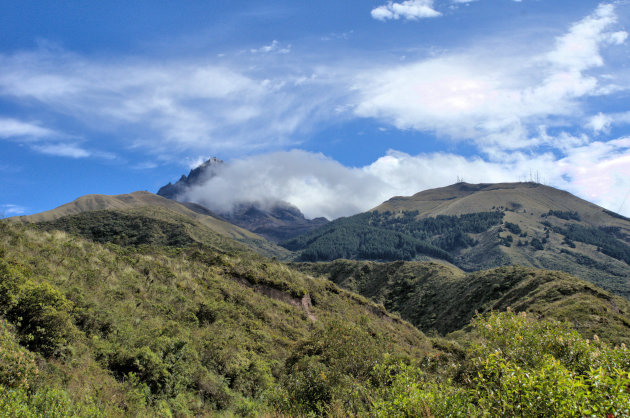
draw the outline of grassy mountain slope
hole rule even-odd
[[[541,270],[516,266],[504,267],[471,273],[466,273],[452,266],[431,262],[406,262],[380,263],[365,261],[338,260],[330,263],[295,263],[291,265],[302,271],[327,278],[341,286],[361,294],[385,306],[388,310],[396,312],[425,332],[435,331],[445,334],[465,328],[476,314],[493,310],[504,311],[509,307],[516,312],[525,311],[544,317],[560,320],[569,320],[578,331],[589,337],[594,333],[614,343],[630,343],[630,302],[623,298],[615,296],[592,284],[562,272]]]
[[[27,226],[0,222],[0,316],[8,321],[0,323],[0,334],[20,342],[39,363],[40,375],[28,379],[30,387],[38,392],[60,387],[77,403],[92,399],[89,405],[110,415],[152,416],[209,414],[217,410],[229,410],[239,415],[262,411],[283,400],[286,393],[300,393],[312,384],[306,376],[314,368],[327,375],[336,398],[349,399],[368,383],[362,378],[386,352],[415,359],[433,349],[427,338],[408,323],[388,314],[383,308],[326,280],[312,278],[250,252],[219,251],[200,245],[177,249],[149,245],[124,247],[80,239],[59,231],[46,232]],[[12,363],[0,353],[0,369]]]
[[[447,187],[425,191],[410,197],[395,197],[369,212],[336,220],[325,226],[283,243],[286,248],[299,252],[298,261],[327,261],[343,258],[386,261],[403,260],[421,260],[431,257],[448,261],[467,271],[473,271],[514,264],[568,272],[617,294],[630,298],[630,220],[557,189],[533,183],[477,184],[458,183]]]
[[[398,276],[395,302],[411,307],[408,313],[439,312],[439,318],[428,318],[435,324],[464,324],[472,306],[522,309],[517,303],[530,303],[527,309],[552,317],[581,318],[572,324],[590,337],[595,330],[602,338],[584,339],[567,325],[510,313],[494,314],[472,321],[473,333],[459,333],[457,342],[439,337],[428,338],[397,315],[388,314],[384,307],[325,280],[300,273],[288,266],[241,249],[236,251],[197,244],[176,248],[148,244],[119,246],[110,242],[102,244],[57,231],[44,232],[31,226],[0,222],[0,415],[5,416],[116,416],[510,416],[517,414],[559,416],[610,414],[630,408],[629,380],[630,352],[625,345],[613,347],[603,341],[627,341],[626,303],[586,283],[522,268],[497,269],[472,278],[453,266],[401,262],[386,264],[352,262],[340,269],[345,274],[359,265],[362,277],[354,281],[373,294],[385,294],[375,278]],[[433,283],[441,282],[446,294],[429,295]],[[594,301],[583,296],[591,292]],[[419,300],[420,311],[412,307]]]
[[[260,236],[216,217],[196,205],[187,206],[172,200],[146,192],[140,191],[134,193],[114,196],[96,195],[88,195],[52,210],[33,215],[11,218],[24,222],[40,223],[45,229],[60,229],[86,236],[92,239],[96,238],[94,231],[105,239],[115,233],[119,236],[124,233],[132,233],[137,236],[144,236],[145,243],[159,243],[150,241],[169,240],[175,244],[180,234],[182,242],[218,243],[220,245],[232,245],[225,238],[237,241],[265,255],[286,258],[290,255],[286,250],[271,243]],[[158,237],[171,234],[171,238]],[[104,211],[111,211],[109,215]]]

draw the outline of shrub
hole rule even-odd
[[[62,293],[47,282],[36,282],[26,276],[21,268],[12,265],[0,259],[0,313],[5,315],[8,320],[15,324],[19,334],[21,342],[29,349],[47,356],[60,353],[67,343],[72,331],[70,316],[71,303],[66,299]]]
[[[0,385],[0,416],[6,417],[37,418],[43,417],[52,418],[81,417],[104,417],[106,416],[91,398],[81,402],[73,402],[65,391],[55,389],[45,388],[32,394],[21,388],[8,388]]]
[[[33,354],[19,345],[10,325],[4,320],[0,320],[0,385],[9,388],[16,388],[27,389],[30,387],[32,380],[36,377],[38,372]]]
[[[595,336],[593,341],[585,340],[567,324],[533,319],[525,314],[495,313],[476,319],[473,324],[480,339],[468,349],[467,360],[459,365],[453,382],[447,373],[429,374],[426,367],[422,368],[403,363],[378,365],[374,371],[378,388],[372,409],[377,416],[558,416],[630,416],[630,351],[624,346],[613,348],[603,343]]]

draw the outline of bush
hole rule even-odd
[[[491,314],[485,318],[476,320],[474,325],[483,338],[481,343],[472,346],[468,374],[472,397],[479,407],[491,415],[506,416],[520,415],[557,416],[624,414],[630,413],[630,375],[630,352],[626,347],[612,348],[603,343],[595,336],[593,342],[584,339],[567,324],[548,321],[539,321],[522,314],[518,315],[508,312]]]
[[[46,388],[34,393],[30,393],[22,388],[8,388],[0,385],[0,416],[6,417],[37,418],[43,417],[50,418],[83,417],[105,417],[105,415],[92,399],[87,399],[82,402],[73,402],[65,391],[54,389]]]
[[[10,325],[4,320],[0,320],[0,384],[6,388],[14,388],[29,389],[33,379],[37,376],[38,372],[33,354],[19,345]]]
[[[72,331],[72,325],[70,321],[71,303],[65,298],[63,294],[47,282],[36,282],[26,276],[21,268],[9,264],[3,260],[0,260],[0,312],[16,326],[22,344],[32,351],[38,352],[48,357],[60,353],[67,343]]]
[[[372,378],[374,366],[382,360],[384,354],[382,350],[384,345],[381,337],[371,334],[358,325],[333,321],[326,328],[318,330],[300,344],[286,363],[286,376],[282,382],[286,395],[291,401],[288,412],[301,414],[306,413],[314,413],[320,415],[334,408],[340,408],[350,414],[357,414],[367,411],[369,407],[369,382]],[[282,405],[276,402],[276,407],[282,410]]]
[[[494,313],[473,321],[479,340],[469,348],[466,361],[456,367],[455,380],[451,380],[448,373],[428,374],[425,368],[402,363],[377,365],[374,372],[378,388],[372,409],[377,416],[531,416],[630,416],[630,351],[624,346],[613,348],[603,343],[595,336],[593,341],[585,340],[567,324],[533,319],[526,316],[507,313]]]

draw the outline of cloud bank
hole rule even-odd
[[[576,148],[567,156],[558,159],[550,153],[532,157],[522,154],[513,154],[511,161],[497,162],[445,153],[437,153],[414,155],[393,151],[364,167],[348,167],[321,154],[297,150],[267,154],[231,161],[206,183],[189,189],[182,199],[196,202],[219,212],[226,212],[239,203],[256,201],[265,204],[272,204],[278,200],[288,202],[298,207],[310,218],[322,216],[332,219],[368,210],[394,196],[408,196],[429,188],[446,186],[455,182],[458,177],[469,183],[483,183],[528,181],[536,177],[542,182],[568,191],[611,210],[630,215],[630,202],[624,205],[624,195],[618,191],[630,191],[630,137],[604,142],[596,142]]]

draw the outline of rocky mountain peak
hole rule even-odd
[[[254,201],[250,202],[243,202],[235,206],[229,211],[219,212],[220,217],[234,224],[261,235],[270,240],[276,242],[288,239],[320,226],[328,222],[326,218],[307,219],[299,208],[287,202],[279,201],[263,204]],[[173,200],[180,200],[188,188],[202,184],[217,175],[222,168],[226,164],[223,160],[213,157],[191,170],[188,176],[184,175],[174,184],[170,183],[160,188],[156,194]],[[195,201],[195,207],[201,207]]]
[[[174,184],[170,182],[158,190],[157,194],[166,198],[175,200],[188,188],[192,186],[197,185],[215,176],[223,165],[225,164],[224,161],[215,157],[212,157],[196,167],[190,170],[188,176],[182,175],[178,181]]]

